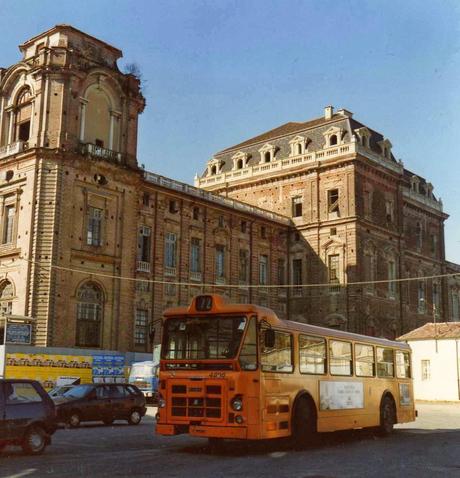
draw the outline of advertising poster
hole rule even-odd
[[[400,405],[410,405],[411,403],[410,391],[409,384],[400,383],[399,385],[400,401]]]
[[[103,354],[99,355],[93,355],[93,381],[96,383],[100,382],[111,383],[121,383],[125,382],[125,376],[124,372],[125,368],[125,359],[123,355],[114,355]]]
[[[13,353],[7,353],[6,360],[6,378],[20,378],[31,379],[39,381],[45,389],[49,390],[60,384],[70,382],[92,383],[92,356],[55,355],[35,354]]]
[[[356,409],[364,408],[364,401],[363,386],[362,382],[341,381],[320,381],[320,410]]]
[[[7,323],[6,332],[5,343],[10,344],[19,344],[26,345],[31,343],[32,331],[32,324],[27,324]]]

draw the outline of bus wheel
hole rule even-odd
[[[317,435],[316,426],[316,417],[311,402],[305,398],[300,398],[296,403],[293,415],[292,430],[292,434],[293,444],[295,448],[300,449],[314,442]]]
[[[394,403],[391,397],[387,395],[383,399],[380,410],[380,431],[382,435],[388,435],[392,433],[394,426],[396,422],[396,412]]]
[[[208,447],[211,453],[217,453],[223,450],[223,446],[224,440],[223,438],[209,437],[208,440]]]

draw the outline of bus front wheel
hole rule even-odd
[[[380,412],[380,431],[382,435],[388,435],[392,433],[394,425],[396,422],[396,411],[393,399],[388,395],[383,398],[381,405]]]
[[[316,415],[311,401],[306,398],[302,397],[297,402],[294,409],[292,427],[292,434],[293,444],[295,448],[302,448],[314,442],[317,435],[316,420]]]

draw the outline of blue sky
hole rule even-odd
[[[19,60],[18,44],[58,23],[69,23],[124,50],[120,66],[136,61],[142,71],[147,107],[140,120],[139,141],[139,160],[149,170],[191,183],[195,172],[201,171],[213,153],[288,121],[304,121],[320,116],[324,106],[330,104],[353,111],[356,118],[382,133],[392,141],[394,154],[403,160],[407,168],[431,181],[451,217],[446,222],[446,255],[449,260],[460,262],[460,202],[459,197],[460,163],[457,150],[460,122],[460,2],[445,0],[436,2],[372,0],[348,1],[199,0],[137,1],[113,0],[0,0],[0,66],[9,66]]]

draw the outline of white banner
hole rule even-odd
[[[320,381],[320,410],[327,410],[350,409],[357,409],[364,408],[364,404],[363,383],[354,381]]]

